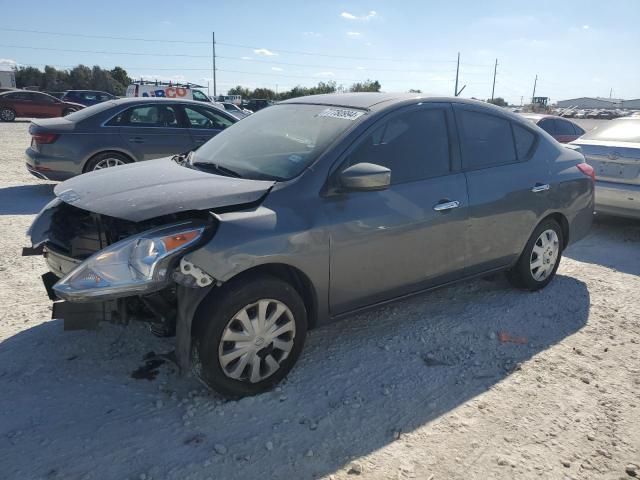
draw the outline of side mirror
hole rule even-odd
[[[385,167],[379,165],[368,163],[359,163],[345,169],[340,173],[338,178],[340,189],[348,191],[359,191],[382,190],[386,189],[390,185],[391,175],[391,170]]]

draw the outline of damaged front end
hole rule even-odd
[[[195,211],[171,214],[139,222],[124,220],[83,210],[56,198],[41,211],[29,230],[33,247],[24,249],[23,255],[43,254],[50,271],[43,276],[43,282],[49,296],[53,301],[52,318],[63,319],[65,330],[95,328],[100,321],[125,324],[133,320],[148,322],[155,334],[169,336],[174,334],[180,316],[188,315],[186,322],[189,326],[196,307],[214,285],[214,279],[183,258],[185,254],[202,246],[213,237],[217,224],[215,216],[209,212]],[[190,329],[179,334],[178,344],[190,341]],[[188,352],[177,352],[182,367],[188,360]],[[180,339],[186,333],[188,338]]]

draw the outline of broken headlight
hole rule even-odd
[[[53,288],[58,297],[70,301],[80,302],[143,294],[164,288],[170,281],[170,266],[178,254],[184,254],[189,248],[201,243],[206,226],[188,222],[150,230],[118,242],[98,252],[83,262],[58,282]]]

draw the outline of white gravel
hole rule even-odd
[[[172,341],[153,338],[141,324],[124,328],[105,324],[98,332],[63,332],[61,321],[50,321],[50,305],[38,278],[45,270],[41,257],[20,257],[25,231],[37,211],[51,196],[51,185],[31,177],[24,169],[23,151],[28,144],[27,123],[0,124],[0,426],[0,479],[167,479],[296,478],[439,479],[536,478],[610,479],[631,478],[640,460],[640,222],[600,218],[589,237],[566,252],[556,279],[541,293],[512,291],[502,279],[470,281],[375,310],[311,332],[300,363],[286,382],[273,392],[239,401],[226,401],[202,389],[193,379],[180,379],[171,365],[162,365],[155,380],[135,380],[130,377],[148,351],[163,352],[172,349]],[[501,342],[502,332],[527,339],[525,344]]]

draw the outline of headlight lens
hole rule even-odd
[[[168,270],[171,261],[177,254],[182,253],[199,242],[205,231],[205,226],[196,226],[192,223],[185,223],[151,230],[118,242],[95,254],[83,262],[54,286],[55,293],[62,299],[78,302],[120,297],[146,293],[164,288],[169,280]]]

